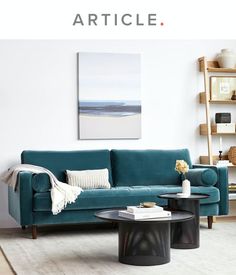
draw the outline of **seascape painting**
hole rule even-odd
[[[141,114],[140,75],[140,54],[134,54],[98,53],[78,53],[78,105],[79,127],[79,139],[136,139],[141,138]]]

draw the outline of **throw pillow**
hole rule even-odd
[[[99,188],[110,189],[109,176],[109,174],[108,169],[97,169],[93,170],[88,170],[74,171],[66,170],[67,178],[67,182],[69,185],[78,186],[82,188],[83,189],[95,189]]]

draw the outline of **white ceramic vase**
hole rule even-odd
[[[182,181],[182,193],[186,196],[190,196],[191,194],[191,188],[190,181],[186,179]]]
[[[217,59],[218,63],[221,68],[235,68],[236,60],[236,56],[234,52],[232,50],[228,49],[222,49],[220,54],[219,52],[218,56],[217,54]]]

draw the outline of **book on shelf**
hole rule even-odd
[[[216,160],[216,165],[220,167],[223,166],[229,166],[230,164],[229,160],[218,160],[217,162]]]
[[[229,193],[236,193],[236,183],[230,183],[228,186]]]
[[[229,183],[229,187],[236,187],[236,183]]]
[[[119,216],[125,218],[135,220],[155,219],[162,218],[167,218],[171,216],[171,212],[169,211],[164,210],[162,211],[150,213],[132,213],[126,210],[120,210],[119,212]]]
[[[131,213],[154,213],[163,211],[163,207],[160,206],[156,206],[155,204],[155,206],[147,208],[148,207],[136,206],[127,206],[127,211]]]

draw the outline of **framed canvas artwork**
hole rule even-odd
[[[137,139],[141,137],[141,105],[140,82],[140,54],[96,53],[87,53],[83,52],[77,54],[77,67],[78,90],[78,112],[79,134],[79,139]]]

